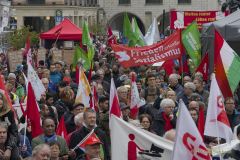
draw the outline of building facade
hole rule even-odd
[[[81,28],[83,20],[84,20],[91,24],[95,23],[97,20],[100,21],[99,16],[100,11],[99,10],[98,0],[42,0],[12,0],[12,9],[15,10],[15,14],[12,18],[16,20],[17,28],[21,28],[23,26],[32,26],[35,31],[42,32],[46,31],[50,28],[59,23],[62,18],[68,18],[74,23]]]
[[[63,17],[67,17],[71,19],[77,26],[81,27],[83,20],[87,21],[91,24],[95,23],[97,24],[101,23],[110,25],[114,30],[122,30],[123,17],[124,13],[128,13],[129,17],[136,17],[138,23],[141,29],[144,33],[151,23],[153,18],[156,17],[158,20],[159,25],[163,25],[163,29],[169,26],[169,10],[220,10],[220,0],[12,0],[12,7],[16,10],[14,19],[17,21],[17,26],[18,28],[24,25],[31,24],[40,26],[37,30],[41,32],[45,31],[54,25],[57,17],[56,12],[61,11]]]

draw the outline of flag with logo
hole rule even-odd
[[[79,80],[78,89],[75,101],[75,103],[80,103],[84,104],[85,107],[90,107],[90,99],[91,89],[87,78],[82,67],[80,67],[79,70]]]
[[[27,74],[28,82],[31,82],[33,90],[37,100],[38,102],[40,99],[42,94],[45,93],[46,89],[45,88],[34,69],[30,63],[28,63],[28,70]]]
[[[122,116],[120,108],[120,104],[119,101],[118,96],[115,85],[113,78],[111,78],[111,82],[110,93],[110,98],[109,102],[110,108],[109,106],[110,110],[109,108],[110,116],[112,115],[112,114],[118,117],[121,117]]]
[[[189,25],[186,29],[182,31],[182,42],[188,54],[192,60],[195,67],[195,68],[199,66],[201,59],[201,47],[200,34],[197,25],[198,24],[194,21],[193,23]]]
[[[111,119],[110,127],[111,133],[111,149],[112,159],[117,160],[135,160],[139,159],[160,160],[169,160],[171,157],[172,152],[173,148],[173,143],[163,138],[142,129],[132,125],[119,118],[112,114]]]
[[[131,85],[131,96],[130,111],[130,116],[132,119],[136,119],[138,114],[139,107],[140,107],[142,103],[143,106],[143,104],[139,95],[139,94],[136,82],[136,78],[134,74],[132,74]]]
[[[201,136],[196,125],[193,120],[187,108],[182,100],[180,100],[179,105],[179,113],[177,121],[176,136],[172,160],[211,160],[211,156],[210,156]]]
[[[230,142],[232,140],[233,136],[232,130],[229,123],[228,118],[226,113],[222,95],[217,83],[215,76],[216,75],[213,75],[211,83],[209,99],[205,127],[204,135],[210,136],[213,137],[218,137],[222,138],[226,140],[226,142]]]
[[[220,89],[224,97],[225,98],[229,97],[233,97],[233,94],[236,89],[237,88],[240,81],[240,76],[239,72],[240,64],[240,58],[237,54],[227,43],[217,31],[215,29],[215,45],[214,64],[216,76],[216,79],[218,83]]]
[[[64,116],[62,116],[60,120],[56,130],[56,134],[60,136],[66,140],[67,138],[67,130],[65,125]]]

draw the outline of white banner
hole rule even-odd
[[[132,159],[141,160],[170,160],[173,149],[173,143],[163,138],[142,129],[136,127],[132,125],[113,115],[111,117],[110,129],[111,131],[111,143],[112,159],[115,160],[134,160]]]
[[[32,87],[34,91],[35,97],[36,95],[36,100],[39,101],[41,97],[42,94],[45,93],[46,89],[45,88],[34,69],[33,69],[32,65],[28,63],[28,74],[27,76],[28,80],[32,85]]]

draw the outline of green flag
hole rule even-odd
[[[140,29],[139,28],[139,27],[135,18],[135,16],[132,20],[132,26],[135,37],[136,35],[137,40],[137,44],[135,45],[144,46],[145,44],[144,37]]]
[[[91,39],[88,27],[87,23],[84,21],[83,27],[82,38],[82,44],[87,46],[94,45],[92,43],[92,39]]]
[[[132,25],[131,24],[128,16],[126,12],[124,15],[123,29],[123,33],[124,37],[126,37],[128,41],[129,46],[135,46],[137,43],[137,39],[132,29]]]
[[[91,63],[91,60],[92,62],[95,53],[95,49],[93,44],[92,41],[89,31],[87,23],[84,21],[83,27],[82,40],[82,44],[87,46],[87,57]]]
[[[195,68],[199,66],[201,59],[201,49],[200,34],[197,25],[198,24],[194,21],[193,23],[189,25],[186,29],[182,31],[182,42],[188,54],[192,60]]]
[[[87,55],[84,51],[83,49],[78,46],[75,47],[75,52],[73,57],[73,61],[72,64],[74,69],[75,69],[79,61],[80,62],[81,62],[85,70],[89,70],[90,68],[91,62]]]

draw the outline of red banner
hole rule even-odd
[[[158,43],[154,44],[150,46],[138,47],[129,47],[122,45],[114,45],[116,44],[111,45],[116,57],[117,57],[120,64],[124,66],[125,67],[130,67],[144,65],[152,64],[157,62],[164,61],[172,59],[175,59],[180,57],[182,52],[181,35],[180,31],[176,31],[170,36],[166,39]]]
[[[190,24],[194,21],[196,21],[200,29],[202,28],[202,24],[211,22],[222,19],[223,18],[228,14],[220,11],[171,11],[170,14],[171,19],[170,24],[170,28],[173,29],[179,29],[184,28]]]

